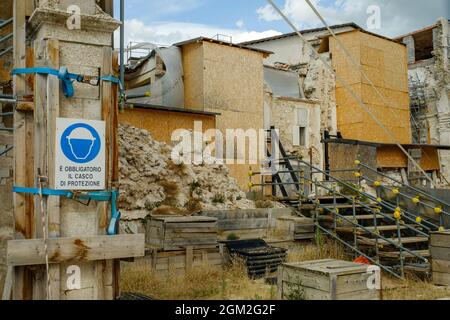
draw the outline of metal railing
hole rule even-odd
[[[450,217],[450,213],[444,210],[443,210],[442,206],[445,206],[450,207],[450,205],[444,201],[435,197],[424,191],[415,187],[406,185],[401,182],[378,171],[362,163],[359,163],[360,168],[358,168],[361,178],[373,183],[380,182],[376,180],[371,178],[370,178],[362,173],[361,167],[366,169],[382,177],[386,178],[404,188],[411,190],[416,193],[418,197],[422,197],[430,201],[436,202],[441,205],[441,207],[431,205],[417,198],[404,193],[400,190],[395,187],[388,186],[381,183],[375,188],[379,189],[383,189],[392,192],[396,191],[396,195],[397,205],[400,205],[399,201],[399,197],[402,197],[414,203],[416,198],[416,205],[418,206],[422,205],[424,207],[438,212],[441,226],[437,226],[428,221],[428,223],[432,225],[438,229],[444,225],[443,215]]]

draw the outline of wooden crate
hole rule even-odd
[[[146,241],[147,245],[151,246],[163,251],[179,250],[183,250],[188,247],[193,247],[194,249],[213,248],[218,247],[218,238],[217,240],[218,228],[217,219],[208,217],[175,217],[152,217],[147,221],[146,228]]]
[[[380,290],[375,289],[371,290],[368,287],[369,280],[373,273],[368,272],[368,265],[360,264],[344,261],[327,259],[327,260],[310,261],[299,263],[285,264],[279,269],[278,278],[278,295],[279,299],[288,299],[290,294],[294,294],[295,290],[303,295],[301,298],[308,300],[380,300]]]
[[[295,241],[300,240],[309,240],[314,238],[315,234],[315,227],[314,220],[310,218],[297,217],[291,216],[282,217],[277,219],[277,223],[276,230],[286,234],[286,237],[290,239]]]
[[[189,247],[184,250],[172,251],[160,251],[155,248],[148,248],[144,258],[135,259],[135,263],[148,266],[160,276],[177,275],[184,275],[185,273],[200,267],[222,267],[224,263],[224,258],[223,249],[220,247],[205,249],[194,249],[193,247]]]
[[[450,286],[450,230],[445,232],[437,232],[431,233],[430,242],[430,247],[432,263],[433,282],[435,285]]]

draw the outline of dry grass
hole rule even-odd
[[[211,267],[204,267],[194,270],[185,276],[176,276],[164,277],[156,275],[148,266],[142,266],[130,265],[123,269],[121,276],[121,290],[124,292],[140,293],[157,299],[166,300],[197,300],[201,299],[212,300],[270,300],[275,299],[276,291],[276,287],[265,284],[263,280],[252,280],[248,279],[246,270],[244,266],[238,263],[223,270]]]
[[[176,276],[164,277],[158,276],[148,267],[144,266],[130,265],[123,269],[121,277],[121,287],[123,292],[131,292],[145,294],[156,299],[191,300],[271,300],[276,299],[277,285],[268,285],[262,280],[252,280],[248,278],[245,266],[241,263],[235,262],[232,266],[224,268],[203,267],[195,270],[185,276]],[[450,297],[450,287],[436,287],[428,281],[411,276],[406,280],[393,279],[385,275],[383,279],[383,300],[435,300]],[[296,243],[288,246],[288,262],[296,262],[325,259],[352,260],[346,256],[342,247],[336,246],[333,242],[324,239],[320,246],[306,243]]]
[[[433,300],[446,298],[450,297],[450,287],[441,287],[433,285],[430,281],[420,279],[414,276],[408,276],[406,280],[393,279],[385,277],[383,280],[383,300]]]

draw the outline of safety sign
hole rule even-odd
[[[96,121],[61,118],[57,118],[56,125],[56,144],[55,167],[56,172],[55,177],[57,190],[81,190],[85,191],[96,190],[105,190],[105,121]]]

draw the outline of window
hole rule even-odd
[[[298,108],[297,111],[297,119],[296,124],[293,128],[293,145],[296,146],[300,146],[304,147],[308,146],[309,141],[308,137],[309,133],[308,127],[309,119],[309,114],[307,109],[303,108]]]

